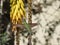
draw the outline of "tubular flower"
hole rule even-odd
[[[10,0],[10,8],[11,6],[10,13],[10,17],[12,24],[22,24],[22,19],[25,18],[26,18],[24,6],[24,4],[22,0]],[[13,26],[12,31],[14,31],[16,27],[17,26]]]

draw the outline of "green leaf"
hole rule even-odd
[[[23,22],[23,23],[28,32],[31,33],[31,27],[26,21],[25,19]]]

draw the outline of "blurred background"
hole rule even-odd
[[[31,6],[32,10],[32,18],[33,16],[32,21],[33,23],[37,23],[38,25],[32,28],[32,32],[34,33],[32,36],[32,40],[31,38],[32,45],[60,45],[60,0],[32,0],[32,8]],[[10,11],[10,7],[9,4],[10,6],[9,0],[0,0],[0,45],[13,45],[14,44],[12,32],[10,31],[11,29],[10,30],[11,26],[10,17],[9,18],[10,14],[9,15]],[[29,34],[22,32],[24,33],[24,37],[23,34],[20,33],[20,45],[27,45],[28,41],[28,37],[26,36]],[[28,7],[27,4],[28,6],[27,0],[23,0],[25,4],[26,15],[28,15]]]

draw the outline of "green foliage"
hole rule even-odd
[[[4,34],[3,32],[0,36],[1,36],[0,39],[0,43],[1,45],[5,45],[7,42],[8,41],[10,40],[9,35],[5,32]]]
[[[23,22],[23,23],[25,27],[29,34],[30,33],[31,35],[31,27],[26,21],[25,19]]]

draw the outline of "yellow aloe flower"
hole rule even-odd
[[[26,18],[25,13],[24,4],[22,0],[16,0],[18,1],[14,0],[10,0],[10,7],[11,5],[10,13],[10,17],[12,24],[18,24],[18,23],[22,24],[23,23],[19,23],[22,22],[22,18]],[[13,26],[12,30],[13,32],[15,27],[16,29],[16,26]]]

